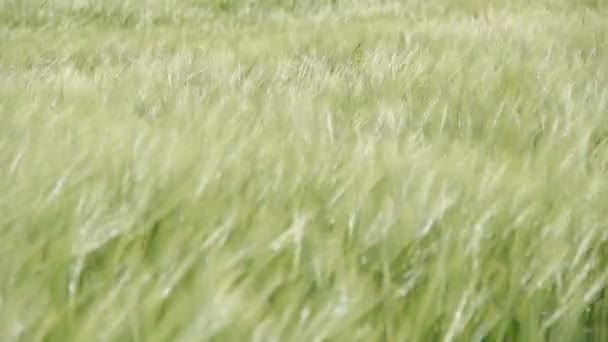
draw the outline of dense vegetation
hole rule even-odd
[[[600,0],[411,0],[258,0],[105,0],[0,0],[0,340],[5,341],[383,341],[608,341],[608,106],[608,4]]]

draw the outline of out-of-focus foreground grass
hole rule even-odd
[[[186,1],[0,0],[0,340],[5,341],[292,341],[380,341],[604,341],[608,340],[608,90],[608,6],[602,1],[360,0]]]

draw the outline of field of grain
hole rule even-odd
[[[608,341],[608,3],[602,0],[307,0],[0,0],[0,341]]]

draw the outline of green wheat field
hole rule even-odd
[[[0,341],[502,341],[608,341],[608,1],[597,0],[0,0]]]

